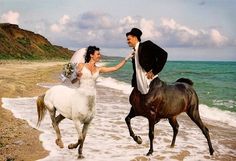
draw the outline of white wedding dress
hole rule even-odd
[[[77,88],[73,89],[76,90],[76,100],[77,98],[79,103],[80,108],[85,109],[86,112],[87,110],[93,112],[90,114],[94,115],[95,111],[96,93],[96,81],[99,75],[99,71],[98,70],[94,73],[93,73],[84,65],[81,71],[82,74],[79,80],[76,83]]]
[[[96,81],[99,75],[99,71],[98,70],[94,73],[93,73],[84,65],[81,71],[82,75],[80,78],[79,82],[78,80],[79,86],[79,88],[84,88],[88,90],[86,91],[90,90],[95,89]]]

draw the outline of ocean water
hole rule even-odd
[[[84,145],[83,153],[85,157],[84,161],[109,161],[140,160],[139,156],[145,160],[162,160],[169,161],[173,160],[181,154],[185,156],[184,161],[201,160],[215,160],[215,157],[210,156],[208,150],[208,146],[205,138],[198,127],[194,124],[188,123],[183,119],[179,119],[180,131],[177,137],[175,148],[170,148],[172,136],[172,130],[167,120],[163,120],[159,122],[155,129],[154,152],[152,156],[146,157],[145,155],[148,151],[149,147],[148,128],[148,123],[146,119],[142,117],[136,117],[131,121],[134,132],[143,138],[143,144],[137,145],[130,136],[124,120],[130,109],[128,98],[132,88],[130,85],[132,70],[131,62],[128,62],[125,67],[120,70],[110,74],[101,74],[97,82],[97,90],[96,115],[89,128],[87,136]],[[236,62],[168,62],[159,76],[162,80],[171,83],[181,77],[189,78],[194,82],[194,86],[200,99],[200,104],[199,109],[201,117],[204,123],[208,123],[216,126],[225,127],[229,129],[235,129],[236,125],[236,86],[235,82],[236,72]],[[59,161],[68,160],[77,160],[77,150],[71,150],[67,149],[67,145],[77,141],[77,134],[72,120],[64,120],[60,123],[60,127],[65,148],[61,149],[54,144],[56,138],[48,113],[38,129],[43,132],[40,136],[40,139],[43,143],[44,148],[50,151],[50,155],[40,161],[46,161],[55,160]],[[4,108],[11,110],[16,117],[27,120],[31,126],[36,128],[37,117],[36,104],[35,105],[36,96],[27,98],[2,98]],[[236,158],[236,151],[221,143],[219,139],[213,137],[212,142],[215,152],[215,156],[226,155],[230,155]],[[109,66],[117,63],[118,59],[113,59],[102,62]],[[39,81],[39,85],[49,88],[54,84],[42,84]],[[213,135],[210,129],[210,135]]]
[[[191,79],[194,83],[194,86],[200,100],[200,103],[209,106],[207,107],[212,107],[220,109],[225,111],[236,112],[236,62],[219,62],[211,61],[213,62],[187,61],[168,61],[165,66],[161,73],[159,75],[160,79],[166,82],[170,83],[175,81],[179,78],[183,77]],[[120,70],[114,73],[107,75],[108,77],[110,76],[113,78],[123,82],[130,83],[132,72],[132,68],[131,63]],[[118,62],[114,60],[108,63],[112,65]]]

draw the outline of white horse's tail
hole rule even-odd
[[[43,119],[46,113],[46,104],[45,106],[44,101],[45,93],[44,95],[38,96],[37,101],[37,107],[38,119],[37,126],[39,127],[41,122]]]

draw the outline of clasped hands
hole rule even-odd
[[[134,57],[134,52],[129,53],[125,58],[125,62],[126,61],[129,59]]]
[[[154,75],[151,69],[150,71],[146,73],[147,78],[149,79],[153,79]],[[125,62],[126,61],[129,59],[134,57],[134,52],[129,53],[125,58]]]
[[[151,69],[150,71],[146,73],[147,78],[149,79],[153,79],[154,75]]]

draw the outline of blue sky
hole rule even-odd
[[[103,54],[108,55],[125,56],[130,50],[126,42],[125,33],[131,30],[132,27],[139,27],[143,32],[142,41],[151,40],[166,50],[169,54],[168,60],[227,60],[236,61],[236,1],[234,0],[121,0],[117,1],[113,0],[0,0],[0,23],[7,22],[17,24],[22,28],[41,34],[54,44],[76,50],[76,49],[93,45],[100,47]]]

